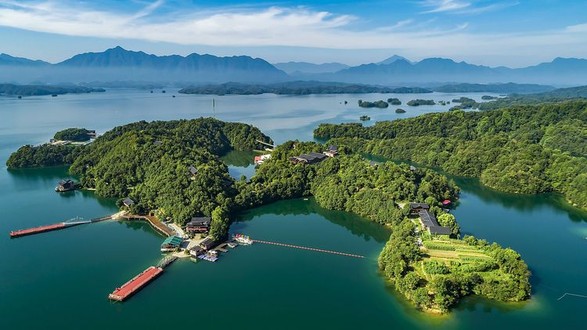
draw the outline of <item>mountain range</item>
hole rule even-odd
[[[219,57],[211,55],[202,55],[194,53],[184,57],[179,55],[159,56],[145,53],[141,51],[129,51],[117,46],[103,52],[78,54],[60,63],[52,64],[7,56],[0,57],[0,81],[7,82],[39,82],[50,83],[65,82],[74,83],[98,81],[103,82],[119,81],[140,82],[197,83],[217,83],[229,81],[244,82],[272,82],[288,80],[288,75],[262,59],[245,56]]]
[[[131,51],[118,47],[101,52],[80,54],[56,64],[16,57],[0,53],[0,82],[15,83],[53,83],[112,82],[116,81],[160,83],[173,83],[181,85],[231,82],[254,83],[270,83],[294,80],[330,81],[389,86],[437,86],[449,83],[522,83],[545,84],[562,86],[587,85],[587,60],[574,58],[557,58],[552,61],[523,68],[491,67],[460,62],[444,58],[428,58],[414,63],[396,54],[380,62],[351,66],[339,63],[316,64],[304,62],[277,63],[273,65],[262,59],[245,56],[220,57],[204,54],[158,56],[138,51]]]

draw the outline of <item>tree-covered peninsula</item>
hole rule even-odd
[[[528,267],[514,251],[470,237],[459,239],[459,226],[454,217],[442,209],[442,201],[456,201],[459,190],[451,180],[434,171],[391,162],[375,163],[365,159],[348,147],[340,146],[335,157],[320,156],[317,161],[307,164],[299,161],[303,155],[321,155],[326,146],[313,142],[289,141],[275,148],[270,159],[261,164],[251,179],[232,180],[220,156],[231,150],[251,150],[258,146],[257,140],[272,143],[271,139],[252,126],[203,118],[164,122],[139,122],[115,128],[99,137],[91,144],[75,147],[70,172],[79,176],[84,187],[94,188],[99,196],[133,199],[132,212],[141,214],[154,213],[161,219],[168,219],[182,225],[195,216],[211,216],[210,236],[217,241],[227,236],[231,220],[237,212],[283,199],[314,196],[318,204],[328,209],[352,212],[392,230],[393,234],[379,257],[379,266],[383,275],[408,299],[418,308],[427,311],[447,312],[465,295],[476,294],[503,301],[516,301],[528,299],[530,291]],[[444,232],[435,232],[429,227],[431,218],[444,228]],[[414,213],[413,205],[426,208],[425,213]]]
[[[66,86],[44,85],[26,85],[4,84],[0,84],[0,95],[11,96],[37,96],[50,95],[73,94],[100,92],[105,92],[105,90],[101,88],[93,88],[81,86]]]
[[[530,194],[548,192],[559,192],[569,203],[587,210],[587,155],[585,147],[587,143],[587,101],[567,101],[528,106],[513,106],[498,110],[481,112],[468,112],[458,111],[430,114],[414,118],[377,123],[371,127],[364,127],[359,124],[321,125],[315,130],[315,136],[324,139],[333,139],[332,143],[347,146],[358,152],[363,152],[394,159],[413,161],[428,166],[441,168],[451,174],[459,176],[478,177],[483,184],[504,192]]]
[[[54,138],[56,140],[65,141],[82,142],[89,141],[92,136],[95,136],[95,131],[91,131],[84,128],[68,128],[55,133]]]
[[[179,90],[179,93],[187,94],[238,95],[254,95],[268,93],[283,95],[298,95],[321,94],[355,94],[378,93],[399,93],[403,94],[410,93],[432,93],[431,90],[421,88],[403,87],[396,88],[362,84],[356,84],[337,82],[305,81],[290,81],[286,82],[265,84],[251,84],[231,82],[220,84],[201,85],[188,87]]]

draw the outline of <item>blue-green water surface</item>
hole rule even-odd
[[[260,244],[232,249],[216,263],[179,261],[169,267],[162,276],[125,303],[110,303],[106,297],[112,290],[160,259],[159,245],[163,239],[145,223],[105,222],[15,239],[8,236],[10,230],[57,222],[77,216],[92,218],[116,212],[114,200],[96,198],[91,192],[54,193],[56,181],[68,176],[66,167],[9,171],[4,164],[10,153],[23,144],[37,144],[47,141],[55,131],[68,127],[85,127],[102,133],[115,126],[139,120],[163,120],[209,116],[254,124],[279,143],[289,139],[310,140],[315,126],[322,122],[357,122],[360,114],[369,114],[372,119],[393,119],[434,111],[447,111],[448,107],[409,108],[405,115],[394,114],[393,109],[361,109],[356,106],[357,99],[372,100],[385,99],[396,95],[332,95],[291,97],[270,95],[214,97],[216,108],[211,106],[211,96],[176,95],[129,90],[86,95],[62,95],[58,97],[0,98],[0,226],[0,307],[3,329],[122,329],[176,327],[219,329],[234,327],[241,329],[467,329],[575,329],[582,328],[587,299],[571,296],[556,300],[566,292],[587,296],[587,287],[583,278],[587,271],[587,215],[565,204],[555,195],[525,196],[502,194],[483,187],[475,180],[456,179],[463,192],[454,212],[464,232],[517,249],[532,270],[533,297],[528,302],[513,304],[498,303],[478,298],[465,299],[449,316],[430,316],[417,312],[390,288],[378,273],[376,259],[389,234],[384,228],[347,213],[323,210],[312,199],[287,200],[247,211],[231,227],[231,232],[243,232],[257,239],[281,242],[364,255],[364,260]],[[249,176],[254,173],[246,154],[232,154],[228,160],[233,177]],[[417,97],[450,100],[461,95],[437,93],[423,96],[399,95],[405,101]]]

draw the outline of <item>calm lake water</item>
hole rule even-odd
[[[166,327],[264,329],[385,329],[427,329],[433,327],[448,329],[583,328],[587,299],[571,296],[556,300],[566,292],[587,296],[587,285],[583,279],[587,271],[587,215],[564,204],[555,195],[521,196],[498,193],[480,186],[476,180],[456,179],[463,191],[455,213],[464,232],[520,251],[532,271],[533,296],[530,301],[518,304],[503,304],[476,298],[464,300],[450,316],[432,317],[415,311],[389,288],[377,272],[376,259],[389,234],[381,227],[349,214],[321,209],[312,199],[283,201],[248,211],[240,216],[230,231],[250,234],[254,238],[303,245],[365,255],[365,260],[257,244],[232,250],[216,263],[179,261],[169,267],[161,277],[124,304],[110,303],[106,297],[114,289],[160,259],[159,244],[164,239],[143,223],[104,222],[12,240],[7,236],[10,230],[57,222],[77,216],[88,218],[110,214],[117,211],[113,200],[101,199],[88,192],[57,194],[52,190],[58,180],[67,176],[67,168],[8,171],[4,164],[10,153],[22,145],[44,143],[58,130],[69,127],[85,127],[102,133],[115,126],[139,120],[165,120],[206,116],[254,124],[279,143],[289,139],[311,140],[313,128],[322,122],[358,122],[359,115],[368,114],[372,121],[408,117],[434,111],[447,111],[450,106],[406,107],[407,114],[395,114],[394,109],[359,109],[356,100],[375,100],[398,97],[404,102],[416,98],[450,101],[461,94],[278,96],[201,96],[131,90],[118,90],[99,94],[0,99],[0,206],[3,216],[0,220],[0,305],[3,329],[124,329]],[[254,173],[248,153],[234,153],[225,157],[233,177],[250,176]],[[465,95],[479,100],[483,94]]]

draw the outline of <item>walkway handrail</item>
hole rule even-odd
[[[317,252],[332,254],[350,257],[357,258],[365,258],[364,256],[353,254],[336,251],[322,249],[302,246],[295,245],[276,242],[267,241],[259,240],[253,240],[253,242],[258,243],[273,245],[286,247],[299,249],[312,251]]]

